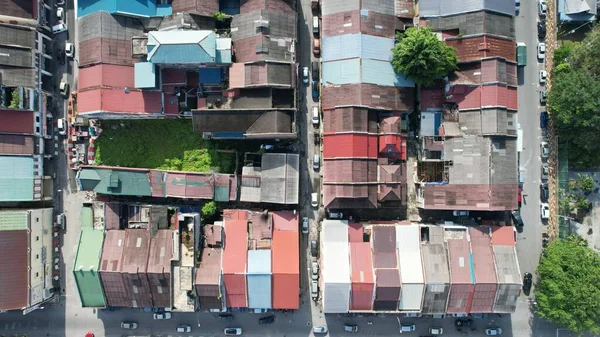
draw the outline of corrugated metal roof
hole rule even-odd
[[[340,107],[338,108],[323,110],[323,133],[327,134],[335,132],[344,132],[349,131],[377,133],[377,118],[376,114],[365,107]]]
[[[395,8],[396,4],[396,0],[362,0],[361,2],[362,6],[362,10],[374,11],[385,14],[392,15],[396,14]]]
[[[102,251],[100,266],[100,271],[103,272],[103,271],[118,272],[121,270],[122,264],[123,252],[125,245],[127,231],[123,230],[107,230]]]
[[[357,222],[350,222],[348,226],[348,234],[349,242],[352,243],[362,243],[363,241],[364,230],[362,224]]]
[[[105,307],[106,303],[103,290],[98,271],[104,238],[104,232],[88,228],[82,228],[77,251],[73,268],[73,272],[77,286],[81,302],[83,307]]]
[[[421,254],[420,233],[420,228],[416,225],[396,225],[396,236],[398,251],[401,280],[403,284],[416,283],[420,284],[424,283],[424,279]]]
[[[331,135],[325,135],[323,142],[323,156],[325,159],[332,158],[377,158],[377,135],[353,134],[333,134]]]
[[[443,228],[435,226],[426,226],[425,228],[429,234],[429,242],[422,242],[422,250],[423,264],[425,273],[425,277],[427,284],[432,284],[439,283],[446,284],[450,282],[450,278],[447,251],[443,242],[435,239],[443,237]]]
[[[346,59],[327,62],[322,64],[322,76],[323,82],[333,85],[350,84],[354,84],[361,83],[361,59],[357,58],[350,59]]]
[[[373,227],[372,232],[373,251],[376,253],[382,252],[383,253],[396,253],[396,231],[395,226],[378,225]]]
[[[373,306],[374,292],[374,284],[375,282],[370,242],[351,242],[350,246],[351,280],[352,284],[351,289],[350,310],[372,310]]]
[[[171,260],[173,256],[173,230],[159,229],[151,239],[147,272],[152,273],[171,274]]]
[[[29,245],[28,238],[29,236],[27,230],[0,230],[0,254],[3,258],[0,259],[0,284],[3,284],[0,288],[0,310],[19,310],[28,306],[28,274],[29,256],[28,249]]]
[[[216,63],[216,37],[214,31],[200,30],[178,30],[176,31],[152,31],[148,33],[148,60],[155,64],[190,64]]]
[[[105,64],[101,64],[83,68],[79,71],[79,76],[81,79],[78,83],[78,87],[81,92],[89,89],[93,89],[101,86],[104,87],[123,88],[127,87],[132,88],[134,87],[134,67],[128,66]]]
[[[148,261],[150,245],[150,233],[145,229],[127,229],[126,232],[127,232],[123,254],[122,266],[121,271],[124,273],[130,273],[134,274],[138,273],[146,273],[148,265]]]
[[[508,38],[504,38],[488,35],[479,36],[455,39],[449,39],[445,40],[446,44],[456,49],[456,52],[459,62],[467,62],[478,61],[484,58],[500,57],[510,61],[516,61],[516,45],[515,41]]]
[[[339,209],[376,208],[377,206],[377,185],[371,185],[347,184],[342,183],[330,184],[323,184],[323,203],[326,208]]]
[[[225,223],[225,243],[223,257],[223,274],[242,274],[246,272],[246,266],[248,250],[247,249],[248,236],[247,229],[247,220],[227,220]]]
[[[377,182],[377,161],[371,159],[367,160],[363,159],[351,158],[353,159],[347,159],[325,160],[323,163],[323,182],[328,183],[373,183]],[[345,197],[349,196],[348,194],[338,193],[336,197]],[[329,147],[336,146],[330,143]],[[330,136],[325,138],[326,141]]]
[[[253,274],[255,275],[247,274],[248,294],[248,308],[256,308],[269,309],[272,307],[271,294],[271,275],[263,275]]]
[[[271,274],[271,249],[265,250],[249,250],[248,255],[247,274]]]
[[[349,247],[347,242],[323,242],[323,254],[322,252],[323,259],[322,268],[323,282],[326,284],[348,284],[349,288],[350,280],[350,264]]]
[[[495,265],[491,243],[491,227],[471,227],[469,231],[475,276],[475,281],[477,284],[482,283],[497,283],[497,280],[495,272]]]
[[[327,37],[322,39],[322,61],[325,67],[326,62],[355,58],[362,58],[390,62],[392,57],[391,49],[394,47],[394,39],[362,34],[347,34],[343,35]]]
[[[118,195],[143,196],[152,196],[147,170],[110,169],[99,167],[84,167],[78,173],[77,177],[81,190],[86,191],[94,191],[101,194]]]
[[[243,274],[227,274],[223,273],[223,278],[225,289],[226,307],[247,307],[246,284],[246,275],[242,273]]]
[[[506,246],[494,245],[493,247],[496,269],[496,276],[497,274],[499,284],[522,284],[521,275],[515,248],[514,246]]]
[[[172,9],[173,13],[181,13],[179,12],[192,13],[197,14],[205,16],[212,16],[212,14],[219,11],[219,0],[174,0],[172,4]]]
[[[273,282],[272,286],[273,292],[272,304],[274,309],[297,309],[299,306],[299,241],[297,226],[295,231],[289,231],[275,230],[273,234],[272,253],[272,262]]]
[[[324,219],[321,226],[322,227],[321,234],[321,239],[323,243],[348,243],[348,222],[345,220],[330,220]]]
[[[6,231],[27,230],[29,226],[29,212],[26,210],[0,210],[0,231]]]
[[[3,121],[0,124],[0,132],[3,133],[26,134],[34,134],[34,116],[33,111],[22,110],[8,109],[0,109],[0,119]]]
[[[398,269],[376,269],[376,295],[375,297],[376,301],[392,301],[396,303],[393,310],[397,309],[397,302],[400,297],[401,286],[400,277]]]
[[[325,0],[321,2],[321,11],[323,16],[336,13],[342,12],[360,10],[360,0]]]
[[[125,93],[124,89],[105,88],[86,91],[79,93],[78,108],[80,114],[92,116],[102,113],[115,114],[155,114],[157,115],[162,113],[162,93],[157,91],[138,91],[130,89],[129,93]]]
[[[0,156],[0,201],[8,202],[27,201],[32,201],[34,198],[34,159],[30,156]]]
[[[402,88],[379,86],[372,84],[365,83],[359,84],[346,84],[338,86],[331,86],[324,82],[322,90],[322,106],[323,110],[329,109],[339,106],[363,106],[375,109],[381,109],[403,111],[411,111],[414,101],[414,88]]]
[[[18,17],[23,18],[37,18],[37,3],[33,2],[26,1],[0,0],[0,6],[3,10],[3,15]]]
[[[505,14],[511,16],[515,15],[514,3],[512,1],[500,0],[449,0],[421,0],[419,3],[419,16],[424,17],[447,16],[457,14],[479,11],[483,10]]]
[[[196,271],[195,281],[194,281],[197,286],[209,286],[220,285],[221,281],[221,261],[223,252],[221,248],[204,248],[202,255],[201,262],[199,266]],[[202,294],[202,296],[206,296],[208,294]],[[209,294],[215,296],[219,294]]]
[[[515,243],[516,237],[515,228],[511,226],[492,226],[492,235],[491,244],[495,246],[500,245],[515,246],[516,242]]]
[[[414,82],[406,78],[404,75],[395,73],[391,64],[390,61],[383,61],[363,58],[361,61],[361,83],[369,83],[381,86],[410,87],[414,87]],[[339,84],[350,84],[353,82],[348,82],[346,83],[336,83]]]
[[[328,313],[346,313],[349,311],[350,293],[351,286],[350,283],[324,283],[322,292],[323,296],[323,312],[327,314]]]
[[[273,229],[276,231],[287,231],[298,232],[298,217],[299,217],[298,213],[291,212],[285,211],[274,211],[276,212],[271,212],[273,225]]]
[[[466,237],[466,231],[464,231],[464,237],[461,239],[447,239],[448,253],[450,261],[450,270],[451,284],[474,284],[473,265],[472,256],[470,251],[469,242]]]
[[[260,202],[294,204],[298,202],[299,166],[299,154],[279,154],[271,153],[269,154],[263,154],[261,158],[261,177]]]
[[[408,284],[402,283],[401,293],[400,300],[398,304],[398,309],[401,311],[421,311],[424,294],[425,287],[425,283],[413,284]]]

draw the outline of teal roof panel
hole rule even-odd
[[[157,87],[157,80],[156,65],[149,62],[139,62],[134,64],[134,84],[135,88],[145,89]]]
[[[73,273],[82,305],[84,307],[105,307],[106,303],[98,271],[104,238],[104,232],[87,228],[82,228],[80,235],[78,248],[73,269]]]
[[[349,59],[322,63],[323,74],[322,77],[325,84],[341,85],[342,84],[355,84],[361,82],[360,72],[361,68],[359,58],[355,58]]]
[[[86,167],[81,169],[78,175],[78,182],[81,190],[88,191],[92,190],[97,193],[103,194],[114,195],[145,196],[152,196],[151,189],[148,173],[148,171],[131,171],[107,169],[103,169]]]
[[[0,156],[0,201],[33,201],[34,183],[34,162],[33,157],[19,156]]]
[[[189,65],[199,64],[216,63],[216,37],[214,31],[197,31],[192,30],[188,31],[153,31],[148,34],[148,60],[155,64],[191,64]]]

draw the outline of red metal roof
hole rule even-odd
[[[246,272],[247,250],[248,235],[247,230],[247,220],[227,220],[225,223],[225,243],[223,255],[223,274],[242,274]]]
[[[299,242],[298,231],[280,230],[275,230],[273,234],[272,251],[272,270],[273,276],[272,293],[273,295],[272,300],[274,309],[297,309],[299,306],[299,271],[300,267],[299,262]]]
[[[470,62],[479,60],[483,58],[500,57],[510,61],[515,61],[516,57],[516,43],[513,41],[506,38],[502,38],[493,36],[484,35],[480,36],[445,40],[446,44],[455,48],[460,62]]]
[[[492,312],[496,294],[498,281],[496,275],[495,261],[491,244],[491,239],[490,234],[492,230],[488,227],[470,227],[469,231],[475,276],[475,285],[472,304],[471,308],[471,312],[482,313],[487,313]]]
[[[0,132],[3,133],[26,134],[34,134],[34,115],[32,111],[11,109],[0,109],[0,119],[3,123],[0,123]]]
[[[466,238],[466,230],[462,239],[451,239],[447,240],[448,252],[450,268],[450,282],[451,284],[447,310],[448,313],[466,313],[470,312],[471,303],[474,289],[473,284],[473,276],[471,273],[471,256],[469,247],[469,243]]]
[[[101,112],[133,114],[157,114],[162,112],[162,93],[155,91],[138,91],[131,89],[129,93],[125,93],[122,88],[101,88],[78,93],[78,113]]]
[[[168,69],[162,68],[162,76],[161,81],[162,85],[168,84],[171,85],[175,85],[186,86],[186,72],[184,69],[172,68],[166,68]]]
[[[369,242],[350,242],[351,283],[351,289],[350,310],[372,310],[373,306],[375,281],[372,257],[371,247]]]
[[[333,135],[325,135],[323,142],[323,154],[324,158],[377,158],[377,135],[351,134],[335,134]]]
[[[79,69],[79,90],[84,91],[87,89],[91,89],[101,87],[105,87],[126,88],[124,87],[134,88],[134,68],[131,66],[127,66],[104,64],[101,64]]]
[[[492,245],[502,245],[515,246],[515,236],[514,227],[510,226],[492,226],[492,237],[491,241]]]
[[[516,110],[518,108],[517,103],[517,87],[509,87],[498,85],[485,85],[481,87],[481,106],[506,106],[507,108]]]
[[[246,278],[245,274],[227,274],[223,273],[223,279],[225,288],[226,300],[226,306],[231,308],[232,307],[247,307],[246,284]],[[222,260],[225,262],[225,259]]]
[[[363,241],[363,233],[364,233],[362,224],[357,222],[350,222],[348,226],[348,238],[350,243],[362,243]]]
[[[6,154],[29,155],[33,155],[35,146],[33,136],[21,135],[0,135],[0,154]]]
[[[407,153],[406,152],[406,139],[399,135],[379,135],[379,153],[381,157],[396,159],[406,160]]]
[[[183,173],[168,171],[166,179],[166,196],[170,196],[188,198],[213,199],[214,193],[213,174],[193,173],[189,172]]]
[[[272,216],[273,226],[274,231],[287,231],[298,232],[298,224],[299,226],[298,217],[298,213],[294,214],[293,212],[281,211],[276,212],[271,212]]]
[[[323,37],[326,37],[339,35],[360,33],[361,29],[360,10],[354,10],[352,11],[344,11],[326,15],[322,15],[322,25],[321,32]]]
[[[28,245],[28,230],[6,230],[0,232],[0,256],[4,257],[0,259],[0,296],[0,310],[18,310],[26,307],[28,300],[28,266],[29,262]]]
[[[144,229],[126,229],[125,245],[123,251],[123,255],[121,271],[125,273],[146,273],[148,265],[149,252],[150,246],[150,234],[148,230]]]

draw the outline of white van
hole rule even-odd
[[[318,126],[320,118],[319,117],[319,110],[318,106],[313,106],[312,111],[312,122],[314,126]]]
[[[58,34],[64,32],[65,32],[68,30],[66,24],[65,24],[61,22],[56,25],[52,27],[53,34]]]
[[[57,120],[57,124],[58,132],[60,135],[65,136],[67,133],[67,124],[64,118],[61,118]]]
[[[313,32],[314,34],[318,34],[319,32],[319,17],[317,16],[313,16]]]

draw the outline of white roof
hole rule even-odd
[[[420,227],[417,225],[396,225],[396,242],[399,261],[401,280],[402,284],[424,284],[424,274],[422,264],[420,236]]]
[[[324,243],[332,242],[345,243],[348,247],[348,222],[345,220],[324,220],[322,224],[322,236],[321,238]]]
[[[323,283],[335,283],[350,284],[350,270],[349,247],[348,243],[332,242],[325,242],[323,245],[323,262],[322,266],[323,270]]]
[[[160,44],[164,45],[171,44],[197,44],[209,35],[213,33],[213,31],[207,30],[183,30],[179,31],[152,31],[148,33],[150,38],[151,36],[154,40]]]
[[[422,304],[425,284],[403,284],[401,290],[401,295],[399,303],[399,310],[404,311],[421,311]]]
[[[346,313],[349,311],[350,293],[350,284],[325,284],[323,290],[323,309],[324,313]]]

